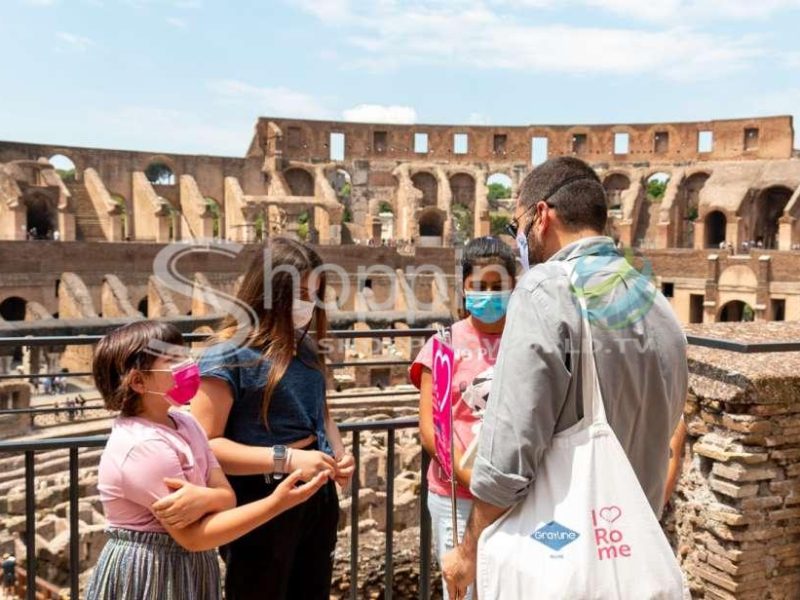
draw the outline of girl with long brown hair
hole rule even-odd
[[[283,475],[299,469],[307,480],[324,471],[333,479],[306,502],[221,549],[226,565],[225,591],[227,600],[257,599],[329,599],[339,508],[335,481],[346,487],[354,470],[353,457],[345,451],[339,432],[328,411],[325,398],[324,362],[319,343],[326,336],[327,322],[324,304],[325,277],[319,255],[307,245],[285,238],[271,238],[248,267],[237,297],[255,321],[244,335],[240,324],[229,318],[217,335],[216,343],[205,351],[200,361],[201,386],[192,403],[192,412],[208,434],[212,449],[229,479],[240,505],[273,493]]]

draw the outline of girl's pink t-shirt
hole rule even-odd
[[[149,509],[153,503],[172,492],[164,482],[164,478],[183,479],[195,485],[206,486],[211,470],[220,466],[211,450],[205,432],[194,418],[186,412],[170,411],[177,430],[139,417],[119,417],[115,420],[110,437],[100,460],[98,489],[109,526],[144,532],[165,532],[164,528]]]
[[[468,318],[455,322],[451,328],[454,353],[454,368],[452,388],[454,435],[456,447],[462,452],[466,449],[474,438],[481,419],[479,414],[469,405],[487,401],[500,342],[501,334],[484,334],[475,329]],[[408,371],[412,382],[419,389],[423,366],[432,370],[432,348],[433,342],[431,337],[420,351]],[[432,460],[427,474],[430,492],[445,496],[450,496],[450,483],[444,475],[437,461]],[[468,489],[458,484],[456,492],[458,497],[469,499],[473,498]]]

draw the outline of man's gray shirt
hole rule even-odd
[[[568,245],[546,262],[534,267],[520,279],[511,297],[471,481],[471,492],[479,499],[500,507],[509,507],[523,499],[535,483],[537,471],[555,433],[574,425],[582,416],[580,369],[581,315],[576,289],[586,297],[594,342],[598,375],[608,421],[625,451],[655,513],[661,514],[669,456],[669,441],[682,413],[688,385],[686,338],[667,300],[655,289],[647,274],[634,270],[608,237],[593,237]],[[577,271],[577,283],[574,287],[563,267],[563,260]]]

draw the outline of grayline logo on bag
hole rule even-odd
[[[530,536],[535,540],[543,544],[553,550],[558,551],[574,541],[580,536],[580,534],[562,525],[555,521],[551,521],[537,530]]]

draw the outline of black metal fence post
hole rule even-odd
[[[394,512],[395,442],[395,430],[391,427],[387,432],[387,453],[386,476],[386,506],[385,529],[385,585],[384,600],[392,600],[393,594],[393,546]]]
[[[430,458],[424,448],[422,449],[421,474],[420,513],[420,569],[419,596],[420,600],[429,600],[430,596],[431,554],[431,539],[432,535],[431,526],[431,519],[427,507],[428,487],[427,474],[430,463]]]
[[[36,600],[36,515],[35,484],[35,454],[33,450],[27,450],[25,453],[25,484],[26,506],[26,568],[27,572],[26,585],[26,596],[27,600]]]
[[[78,447],[71,447],[69,451],[69,507],[70,525],[69,554],[70,576],[70,592],[72,600],[78,600],[79,594],[80,557],[79,548],[79,505],[78,494],[79,490],[78,481]]]
[[[358,582],[358,548],[359,526],[359,504],[360,482],[360,431],[353,429],[352,436],[352,452],[354,459],[355,469],[351,484],[350,530],[351,537],[350,542],[350,599],[357,600]]]

